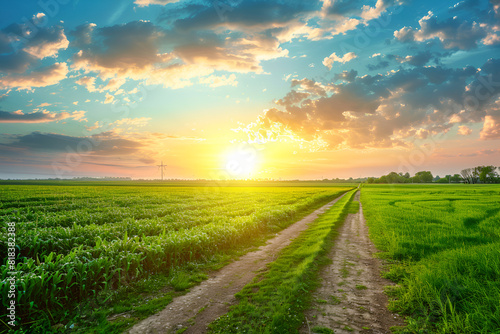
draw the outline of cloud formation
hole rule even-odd
[[[339,62],[343,64],[344,64],[358,57],[357,56],[354,52],[349,52],[345,54],[341,57],[338,57],[335,52],[329,56],[324,58],[323,62],[322,62],[324,66],[331,70],[335,62]]]
[[[207,84],[208,86],[213,88],[218,87],[231,85],[229,86],[236,86],[239,84],[236,80],[236,75],[232,74],[228,76],[223,75],[221,76],[211,75],[207,77],[204,77],[200,78],[199,82],[203,84]]]
[[[63,63],[56,63],[52,65],[36,69],[27,73],[6,75],[0,78],[0,89],[5,89],[16,88],[19,90],[31,90],[32,88],[43,87],[54,85],[65,79],[69,71],[66,63],[62,62]]]
[[[0,89],[7,89],[16,88],[19,90],[30,90],[37,87],[43,87],[53,85],[65,78],[68,72],[68,68],[66,62],[57,62],[51,65],[45,66],[41,66],[41,60],[48,58],[56,58],[61,50],[68,48],[69,42],[62,26],[58,25],[46,27],[47,19],[44,13],[37,13],[32,19],[28,20],[21,24],[15,23],[8,26],[0,30]]]
[[[58,121],[62,120],[71,119],[79,121],[83,121],[85,116],[85,111],[76,111],[72,113],[67,112],[55,113],[47,111],[36,112],[28,113],[24,113],[19,110],[14,112],[0,111],[0,123],[44,123]]]
[[[480,139],[485,140],[500,139],[500,116],[496,115],[486,115],[485,118],[484,122],[483,127],[480,133]]]
[[[413,29],[408,27],[404,27],[394,32],[395,37],[402,42],[424,42],[435,38],[439,39],[445,49],[450,49],[469,50],[477,47],[479,41],[486,37],[486,33],[485,28],[475,21],[471,22],[455,16],[440,22],[430,10],[428,14],[419,20],[420,29]]]
[[[500,71],[499,60],[490,60],[481,66],[481,71],[471,66],[459,69],[453,69],[437,66],[417,67],[395,71],[385,74],[357,76],[357,72],[342,72],[334,77],[335,82],[325,83],[317,83],[308,79],[296,80],[292,81],[292,90],[282,99],[276,101],[277,105],[284,108],[271,108],[258,117],[257,121],[239,129],[248,135],[250,141],[267,141],[282,137],[292,138],[303,146],[306,141],[313,149],[369,148],[392,147],[398,146],[407,147],[415,140],[448,132],[455,123],[459,123],[459,135],[469,135],[473,131],[464,124],[471,123],[484,122],[481,139],[495,139],[499,137],[500,121],[495,102],[500,97]]]
[[[472,129],[464,125],[460,125],[458,129],[458,134],[461,135],[466,136],[472,134]]]

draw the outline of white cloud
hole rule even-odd
[[[471,129],[468,127],[464,125],[460,126],[459,126],[458,130],[458,134],[461,135],[466,136],[472,134],[472,129]]]
[[[350,61],[353,59],[357,58],[357,55],[353,52],[349,52],[345,54],[341,57],[338,57],[334,51],[334,53],[323,59],[323,65],[327,67],[331,70],[334,63],[335,62],[345,63]]]
[[[102,103],[106,104],[113,103],[114,99],[114,96],[109,94],[110,93],[106,93],[105,97],[105,101]]]
[[[8,75],[0,78],[0,88],[3,89],[16,88],[19,90],[30,90],[33,88],[50,86],[58,83],[66,77],[68,73],[68,68],[66,63],[62,62],[36,70],[30,72],[25,74],[14,75]]]
[[[228,85],[232,86],[236,86],[239,84],[237,83],[235,74],[232,74],[227,77],[224,75],[221,76],[211,75],[207,77],[203,77],[198,80],[202,84],[206,84],[212,87],[228,86]]]

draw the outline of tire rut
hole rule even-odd
[[[359,204],[359,211],[355,214],[349,214],[342,226],[338,229],[338,234],[328,255],[332,262],[321,269],[320,274],[320,286],[313,294],[312,308],[305,313],[307,323],[300,329],[300,333],[314,333],[313,327],[325,327],[342,334],[361,333],[391,333],[389,327],[394,326],[404,326],[403,322],[399,315],[391,313],[387,308],[388,298],[384,292],[384,287],[394,283],[380,276],[381,266],[381,260],[373,257],[377,250],[368,236],[368,229],[363,214],[361,202]],[[353,200],[359,201],[360,197],[358,190]]]

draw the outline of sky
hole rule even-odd
[[[312,1],[257,0],[129,0],[103,1],[42,0],[5,2],[0,13],[0,179],[34,178],[123,177],[150,179],[160,178],[159,164],[165,164],[164,177],[183,179],[316,179],[379,176],[393,171],[414,173],[425,169],[442,176],[479,165],[500,165],[500,0],[429,1],[403,0],[334,0]]]

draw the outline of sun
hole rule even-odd
[[[253,177],[256,170],[258,159],[257,155],[257,151],[250,148],[241,148],[233,150],[226,154],[225,161],[225,169],[228,174],[233,178],[248,178]]]

